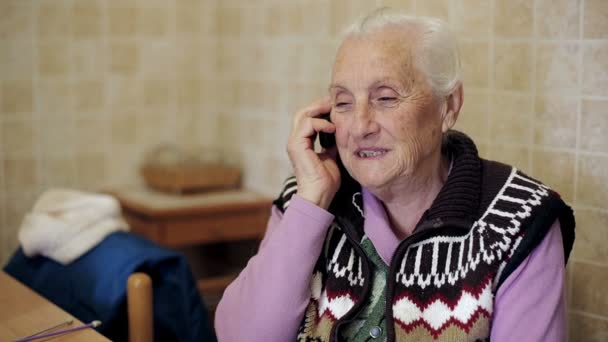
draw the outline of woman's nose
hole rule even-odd
[[[361,106],[361,108],[358,108],[354,116],[354,120],[352,128],[352,132],[355,137],[360,138],[364,138],[368,136],[377,132],[379,128],[379,126],[375,120],[375,116],[373,111],[371,107],[367,106]]]

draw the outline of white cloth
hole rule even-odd
[[[24,218],[18,236],[25,255],[32,257],[38,255],[42,255],[65,265],[70,263],[97,245],[108,235],[117,231],[129,231],[128,226],[122,217],[119,202],[109,195],[95,194],[65,189],[52,189],[43,193],[35,204],[32,210]]]

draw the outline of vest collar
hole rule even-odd
[[[481,160],[478,155],[476,146],[468,136],[458,131],[450,130],[445,135],[441,152],[452,157],[452,168],[445,183],[429,209],[427,209],[416,226],[414,232],[430,228],[437,228],[449,224],[469,229],[478,215],[481,198]],[[343,169],[343,185],[336,195],[330,209],[336,216],[353,225],[353,236],[357,239],[362,238],[363,217],[354,205],[363,208],[361,192],[361,186],[349,176],[347,172]]]
[[[420,230],[428,228],[438,228],[448,223],[470,227],[478,215],[481,198],[481,163],[476,146],[470,138],[463,133],[456,131],[447,131],[441,152],[452,157],[452,168],[445,183],[429,209],[424,213],[415,230]]]

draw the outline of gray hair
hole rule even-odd
[[[445,96],[452,92],[461,82],[461,66],[457,40],[445,21],[431,17],[419,17],[407,15],[386,7],[376,10],[350,26],[343,34],[343,39],[353,36],[361,36],[391,26],[415,31],[418,37],[414,51],[414,66],[424,74],[436,95]]]

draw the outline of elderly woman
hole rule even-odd
[[[473,142],[466,135],[452,130],[464,100],[456,42],[442,21],[430,18],[413,18],[380,9],[349,29],[336,55],[329,96],[296,113],[287,149],[294,171],[274,205],[265,237],[257,254],[226,291],[215,313],[219,341],[367,341],[375,339],[393,341],[560,341],[565,339],[564,302],[564,267],[574,239],[574,219],[571,209],[549,188],[512,167],[480,158]],[[335,146],[316,154],[313,143],[316,134],[335,133]],[[319,117],[330,111],[330,121]]]

